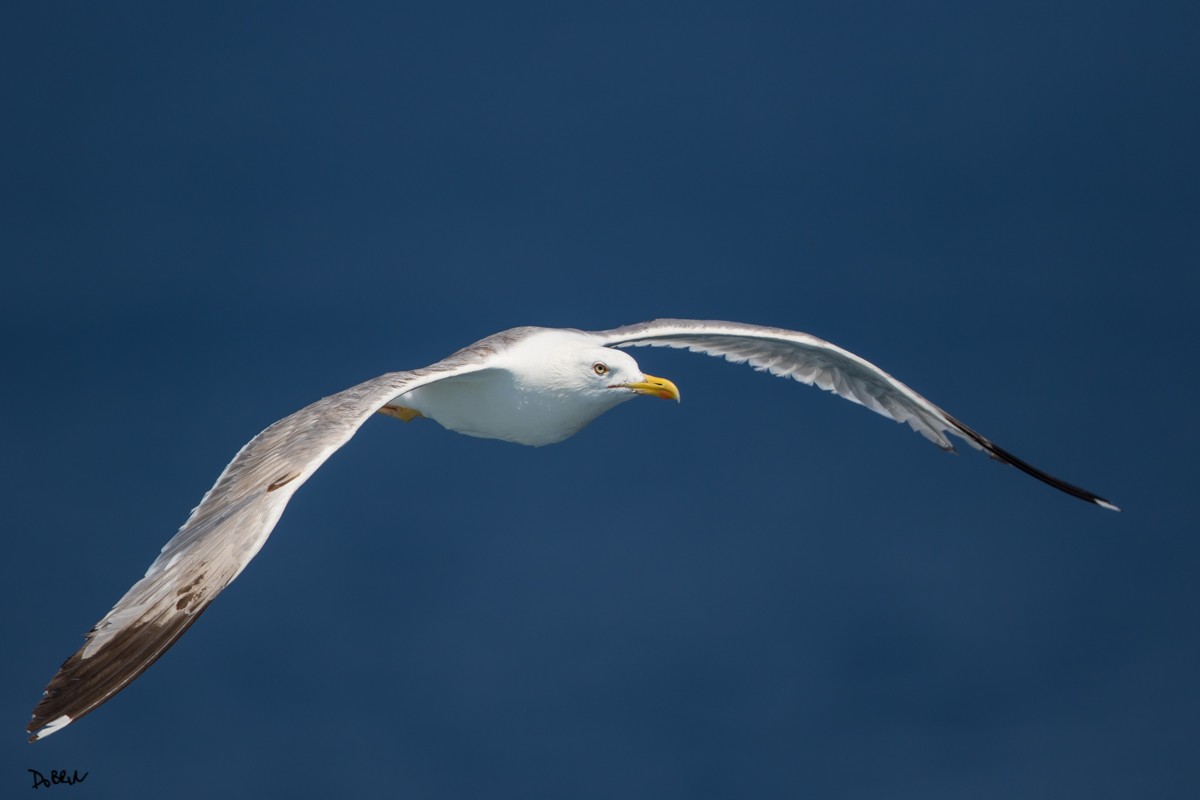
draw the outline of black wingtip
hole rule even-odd
[[[992,458],[1015,467],[1033,477],[1065,493],[1108,510],[1119,512],[1122,510],[1115,504],[1096,494],[1051,475],[1037,468],[996,445],[972,429],[947,414],[947,418],[988,453]]]
[[[996,459],[1013,466],[1053,487],[1073,496],[1108,510],[1119,512],[1120,508],[1110,501],[1096,494],[1051,475],[1037,468],[990,442],[985,441],[985,450]]]

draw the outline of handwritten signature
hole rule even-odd
[[[66,770],[51,770],[48,778],[37,770],[27,769],[33,776],[33,789],[48,788],[56,784],[74,785],[85,780],[89,773],[85,771],[81,776],[77,770],[72,770],[69,775]]]

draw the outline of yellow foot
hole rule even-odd
[[[410,422],[415,419],[424,416],[418,411],[407,407],[386,405],[379,409],[380,413],[399,419],[405,422]]]

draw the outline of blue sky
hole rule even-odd
[[[1195,10],[1182,3],[840,3],[817,4],[325,4],[53,6],[6,11],[0,53],[4,108],[0,235],[5,537],[11,552],[1,565],[8,656],[0,665],[0,786],[6,796],[29,791],[28,769],[89,771],[85,784],[61,791],[89,797],[329,796],[464,797],[1175,797],[1197,791],[1195,461],[1200,112]],[[680,385],[684,403],[630,402],[562,445],[535,450],[452,435],[432,424],[373,420],[298,493],[264,550],[173,650],[117,698],[64,732],[31,747],[22,730],[44,684],[92,625],[143,571],[237,449],[261,428],[317,398],[389,370],[423,366],[492,331],[523,324],[603,328],[660,316],[729,319],[807,330],[866,356],[1009,450],[1126,508],[1105,514],[972,452],[949,458],[906,429],[815,390],[684,352],[636,351],[641,366]]]

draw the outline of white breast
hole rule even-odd
[[[395,399],[391,403],[415,409],[450,430],[475,437],[498,439],[531,446],[539,446],[556,443],[572,436],[615,403],[602,405],[586,402],[576,394],[563,390],[548,390],[519,383],[508,370],[495,369],[429,384]]]

